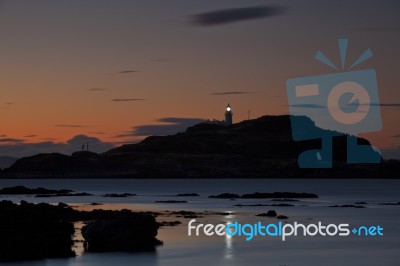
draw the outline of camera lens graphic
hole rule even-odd
[[[368,93],[364,87],[359,84],[355,82],[346,81],[338,84],[330,91],[327,104],[329,112],[333,119],[342,124],[350,125],[352,124],[356,124],[363,120],[367,116],[370,106],[370,98]],[[352,97],[348,101],[347,105],[343,107],[342,98],[346,95],[351,95]],[[350,109],[352,111],[347,111]]]

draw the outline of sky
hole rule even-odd
[[[228,102],[232,106],[234,123],[248,118],[255,118],[265,115],[280,115],[289,113],[285,81],[292,78],[337,73],[344,70],[334,70],[315,60],[315,54],[319,49],[336,64],[340,65],[337,39],[349,38],[348,61],[353,62],[369,47],[375,55],[358,66],[354,70],[376,69],[383,126],[381,131],[361,134],[382,151],[385,158],[400,158],[400,92],[398,84],[398,74],[400,54],[400,2],[395,0],[302,0],[257,1],[229,0],[214,1],[162,0],[113,1],[93,0],[66,0],[6,1],[2,0],[0,7],[0,156],[22,157],[42,152],[60,152],[69,154],[82,148],[82,144],[88,142],[90,151],[102,152],[119,145],[138,142],[146,136],[173,134],[205,119],[222,119]]]

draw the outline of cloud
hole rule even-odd
[[[133,127],[133,130],[122,134],[117,135],[116,138],[122,138],[143,136],[158,135],[170,135],[185,131],[189,127],[199,123],[204,122],[204,119],[196,118],[191,118],[169,117],[161,118],[156,121],[162,124],[148,125],[142,125]]]
[[[217,10],[203,13],[197,14],[191,16],[191,20],[192,24],[202,26],[214,26],[237,22],[241,21],[258,19],[268,17],[279,15],[283,13],[283,8],[275,6],[256,6],[254,7],[250,7],[234,8]]]
[[[214,92],[209,94],[212,95],[234,95],[249,94],[256,93],[254,92],[238,91],[231,91],[229,92]]]
[[[23,140],[15,139],[9,139],[11,140],[15,140],[17,141],[2,143],[0,140],[0,155],[5,155],[18,158],[35,155],[41,153],[50,153],[54,152],[66,154],[70,154],[77,151],[81,150],[83,145],[89,144],[89,150],[94,152],[101,153],[109,150],[115,146],[112,143],[104,142],[97,138],[84,135],[77,135],[65,142],[61,142],[47,141],[36,143],[24,143]]]
[[[96,132],[89,132],[87,133],[93,134],[102,135],[106,133],[102,132],[98,132],[94,131]]]
[[[6,102],[5,105],[12,105],[14,103],[10,102]]]
[[[24,141],[23,139],[11,138],[0,138],[0,145],[4,144],[5,143],[10,144],[14,144],[23,143]]]
[[[396,135],[391,136],[394,138],[400,138],[400,134]]]
[[[37,135],[32,134],[30,135],[23,136],[26,138],[30,138],[37,137]]]
[[[110,89],[102,88],[90,88],[87,90],[92,91],[94,92],[95,91],[106,91]]]
[[[140,72],[137,70],[125,70],[117,72],[117,74],[128,74]]]
[[[75,124],[58,124],[60,125],[55,125],[55,127],[59,127],[70,128],[83,128],[87,127],[87,126]]]
[[[138,98],[119,98],[117,99],[113,99],[110,101],[117,102],[125,102],[140,101],[144,101],[148,99]]]

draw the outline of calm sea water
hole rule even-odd
[[[0,200],[4,199],[16,201],[25,200],[32,202],[46,202],[53,203],[64,202],[84,209],[94,208],[86,204],[94,202],[103,203],[99,208],[143,210],[179,210],[233,212],[231,216],[215,215],[204,216],[197,221],[205,223],[222,223],[238,221],[251,223],[259,221],[276,222],[270,218],[259,218],[254,215],[272,209],[289,217],[288,222],[316,223],[320,221],[324,223],[348,223],[352,225],[381,225],[384,229],[384,237],[293,237],[284,242],[277,238],[267,238],[259,237],[247,242],[242,237],[196,237],[187,235],[187,224],[190,219],[182,219],[182,225],[171,227],[164,227],[159,230],[158,238],[165,243],[153,253],[112,253],[96,254],[84,253],[74,258],[18,263],[6,265],[62,266],[143,265],[163,265],[167,266],[178,265],[302,265],[400,265],[400,206],[381,205],[381,203],[400,202],[400,180],[335,180],[293,179],[245,180],[241,179],[185,180],[103,180],[89,179],[91,180],[0,180],[0,187],[23,185],[29,187],[42,187],[58,189],[65,188],[80,192],[88,192],[95,196],[79,197],[37,198],[30,196],[0,196]],[[258,192],[273,192],[275,191],[309,192],[319,194],[319,199],[305,199],[298,202],[290,202],[296,206],[290,207],[236,207],[235,204],[266,204],[269,200],[243,199],[233,200],[221,199],[208,199],[209,195],[227,192],[240,194]],[[365,209],[348,208],[329,208],[330,205],[353,204],[360,201],[368,202]],[[121,193],[123,192],[134,193],[138,196],[125,198],[106,198],[101,196],[107,193]],[[171,204],[158,204],[157,200],[185,200],[189,203]],[[201,197],[174,197],[179,193],[198,193]],[[159,216],[158,220],[165,219]]]

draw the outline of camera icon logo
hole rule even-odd
[[[331,168],[333,163],[332,148],[333,137],[347,135],[347,163],[378,163],[382,160],[378,150],[369,145],[358,145],[356,136],[361,133],[380,131],[382,127],[376,72],[373,68],[365,70],[351,71],[322,75],[290,79],[286,83],[287,93],[291,118],[292,136],[295,141],[321,139],[321,149],[305,151],[298,158],[299,168]],[[344,68],[348,41],[340,38],[339,45],[343,68]],[[333,68],[338,69],[331,61],[320,52],[316,52],[316,59]],[[372,52],[368,48],[350,68],[354,67],[372,56]]]

